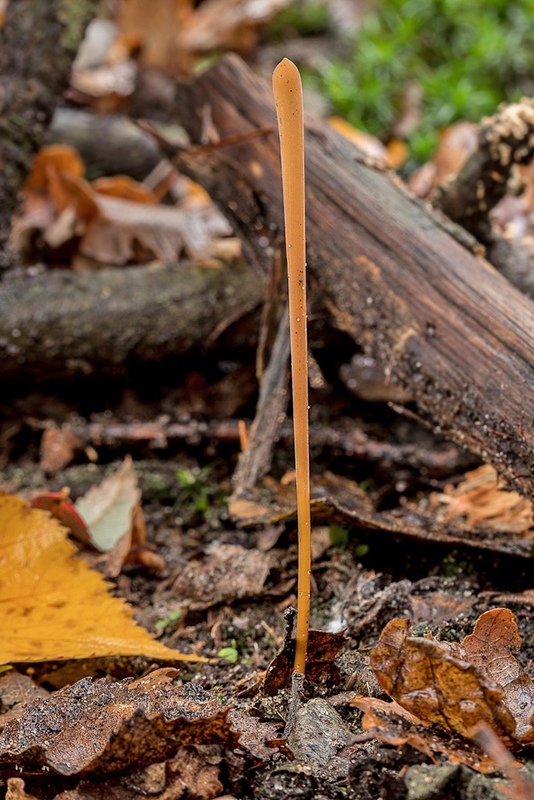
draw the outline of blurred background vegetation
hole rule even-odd
[[[461,119],[476,121],[495,111],[500,102],[518,100],[523,94],[532,94],[534,74],[534,15],[532,0],[382,0],[362,10],[358,20],[341,32],[345,40],[339,58],[335,52],[314,67],[304,67],[304,82],[327,99],[332,112],[344,117],[353,125],[386,141],[395,136],[407,139],[410,151],[409,167],[413,168],[431,157],[442,129]],[[301,36],[318,36],[334,29],[337,3],[312,1],[293,4],[283,10],[270,25],[269,36],[282,38],[292,31]]]

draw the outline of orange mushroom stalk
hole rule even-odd
[[[307,331],[305,228],[304,132],[303,119],[302,84],[298,69],[289,59],[283,59],[273,72],[273,87],[276,104],[280,139],[287,261],[288,267],[293,409],[298,523],[298,609],[294,671],[304,675],[308,638],[310,607],[311,540],[309,443],[308,420],[308,354]]]

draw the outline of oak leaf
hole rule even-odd
[[[170,649],[155,640],[132,619],[132,610],[122,600],[112,597],[102,576],[89,568],[85,562],[75,556],[75,546],[67,539],[65,529],[44,510],[29,507],[22,498],[1,494],[0,499],[0,530],[2,534],[0,553],[0,664],[16,662],[34,662],[122,655],[141,656],[169,661],[176,660],[202,660]]]
[[[432,637],[413,637],[409,635],[410,620],[393,620],[384,628],[378,644],[371,653],[371,665],[382,688],[403,708],[420,719],[466,738],[471,738],[473,730],[482,723],[489,725],[506,744],[513,746],[527,744],[534,740],[534,685],[530,677],[524,672],[511,650],[520,648],[521,642],[513,613],[507,609],[493,609],[480,616],[472,634],[466,637],[461,645],[440,642]]]

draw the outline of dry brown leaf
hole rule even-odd
[[[425,638],[409,636],[409,620],[393,620],[384,628],[378,644],[371,653],[371,664],[380,685],[400,705],[421,720],[437,725],[453,734],[469,738],[473,729],[480,723],[488,724],[505,743],[514,745],[525,744],[534,740],[533,714],[534,706],[534,685],[512,654],[511,649],[519,649],[521,642],[513,614],[507,609],[493,609],[480,616],[471,635],[466,637],[462,645],[447,644],[430,637]]]
[[[279,10],[289,4],[290,0],[207,0],[201,4],[196,4],[189,0],[155,0],[149,5],[143,0],[129,0],[124,5],[119,21],[123,39],[131,50],[134,45],[140,49],[142,63],[172,73],[189,71],[198,56],[215,51],[232,50],[241,53],[248,53],[256,46],[260,26],[271,18]]]
[[[156,641],[132,619],[132,610],[122,601],[109,595],[107,585],[100,574],[90,569],[85,562],[75,556],[75,546],[67,539],[65,530],[45,511],[29,507],[22,498],[0,494],[0,529],[2,533],[2,547],[0,551],[0,603],[2,607],[0,618],[0,663],[48,661],[122,655],[139,655],[162,660],[200,660],[196,657],[181,654]]]
[[[220,603],[229,603],[241,599],[259,597],[263,592],[265,582],[275,562],[272,556],[259,552],[255,549],[248,550],[239,545],[216,545],[210,549],[204,563],[190,562],[176,579],[172,588],[172,595],[185,601],[191,610],[205,609]]]
[[[178,671],[168,668],[158,670],[138,680],[127,679],[113,683],[85,678],[44,700],[28,705],[22,719],[9,722],[0,738],[0,770],[17,770],[26,773],[41,772],[43,767],[60,775],[89,774],[104,774],[121,771],[163,761],[173,756],[179,747],[190,744],[222,743],[232,749],[237,745],[239,735],[233,728],[228,718],[228,708],[222,708],[216,696],[191,683],[176,688],[172,682]]]
[[[534,741],[533,717],[534,713],[534,682],[524,671],[512,652],[521,650],[521,641],[514,615],[508,608],[502,608],[489,611],[481,615],[477,621],[472,634],[463,639],[462,648],[468,661],[474,665],[485,677],[502,688],[506,704],[516,723],[514,737],[525,742]]]
[[[8,778],[7,783],[7,790],[5,796],[5,800],[36,800],[36,798],[32,795],[27,794],[25,790],[25,782],[20,778]]]
[[[384,167],[388,164],[388,152],[385,146],[374,136],[364,131],[357,129],[344,119],[336,116],[328,118],[328,123],[340,134],[359,148],[365,154],[375,160]]]
[[[42,193],[48,193],[51,175],[59,173],[68,174],[73,177],[82,178],[85,172],[85,168],[82,160],[76,150],[67,145],[52,145],[43,148],[35,157],[30,174],[24,184],[22,190],[23,194]]]
[[[211,240],[229,235],[231,230],[227,222],[213,205],[189,208],[176,208],[160,205],[147,205],[113,197],[99,196],[97,200],[100,211],[99,219],[88,230],[80,245],[81,254],[102,263],[120,266],[129,262],[153,258],[170,261],[177,260],[184,250],[188,255],[199,258],[209,253]]]
[[[495,764],[468,741],[452,738],[409,713],[395,702],[388,702],[372,697],[356,696],[350,703],[363,711],[362,727],[366,734],[359,739],[373,738],[396,747],[406,744],[423,753],[435,762],[461,763],[483,773],[496,771]]]
[[[534,528],[534,521],[531,501],[515,492],[507,491],[499,487],[499,478],[494,468],[490,465],[484,465],[476,470],[466,473],[465,479],[456,488],[448,487],[444,493],[433,495],[433,502],[438,505],[445,506],[447,510],[446,519],[450,520],[461,517],[466,518],[468,527],[472,529],[482,525],[488,529],[517,534],[525,534]]]
[[[47,472],[54,473],[59,472],[71,463],[77,451],[81,449],[81,443],[78,438],[66,424],[59,428],[55,426],[46,429],[43,433],[40,444],[40,468]]]
[[[466,121],[461,121],[445,129],[441,136],[433,158],[413,174],[409,182],[411,188],[419,197],[425,197],[438,187],[453,179],[460,170],[468,158],[476,148],[478,139],[477,126],[473,123]]]
[[[21,716],[26,705],[38,699],[42,699],[49,696],[49,692],[37,684],[27,675],[22,674],[12,669],[7,672],[0,675],[0,728],[3,728],[9,720],[17,718]]]
[[[306,663],[306,678],[312,682],[317,682],[325,677],[334,679],[338,673],[335,659],[347,642],[344,630],[334,633],[310,629],[309,636]],[[295,641],[287,635],[282,649],[270,663],[265,676],[263,690],[266,695],[270,696],[275,695],[278,691],[291,686],[291,677],[294,669]]]
[[[392,620],[385,628],[371,655],[371,665],[381,687],[404,708],[419,718],[437,725],[452,733],[468,737],[471,729],[482,720],[491,725],[501,737],[508,739],[514,734],[515,722],[505,703],[502,691],[496,685],[486,685],[480,672],[471,664],[452,654],[451,646],[431,638],[411,637],[409,633],[410,624],[408,620]]]

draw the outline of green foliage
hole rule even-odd
[[[232,639],[232,646],[223,647],[217,654],[219,657],[224,659],[230,663],[236,663],[239,657],[239,654],[236,648],[236,641]]]
[[[285,39],[288,33],[295,33],[302,37],[318,35],[326,31],[329,26],[329,17],[327,4],[318,0],[308,0],[308,2],[294,2],[280,11],[267,27],[267,38],[271,39]]]
[[[161,632],[165,630],[168,626],[180,618],[183,613],[179,610],[171,612],[168,616],[157,621],[154,626],[156,631]]]
[[[204,467],[191,469],[185,468],[177,470],[176,475],[181,488],[177,500],[178,504],[186,506],[190,512],[205,515],[208,510],[212,496],[217,492],[210,484],[213,470],[213,465],[211,464]]]
[[[345,550],[348,544],[350,533],[348,529],[342,526],[335,524],[331,524],[329,527],[329,536],[331,545],[341,550]]]
[[[399,117],[403,97],[410,84],[418,84],[423,92],[421,125],[410,141],[412,153],[419,162],[430,157],[440,129],[460,119],[479,121],[482,116],[493,113],[500,102],[517,100],[522,94],[531,92],[534,79],[534,17],[531,0],[397,0],[384,0],[364,17],[351,59],[327,64],[312,80],[330,99],[336,111],[356,126],[378,135],[385,134]]]

